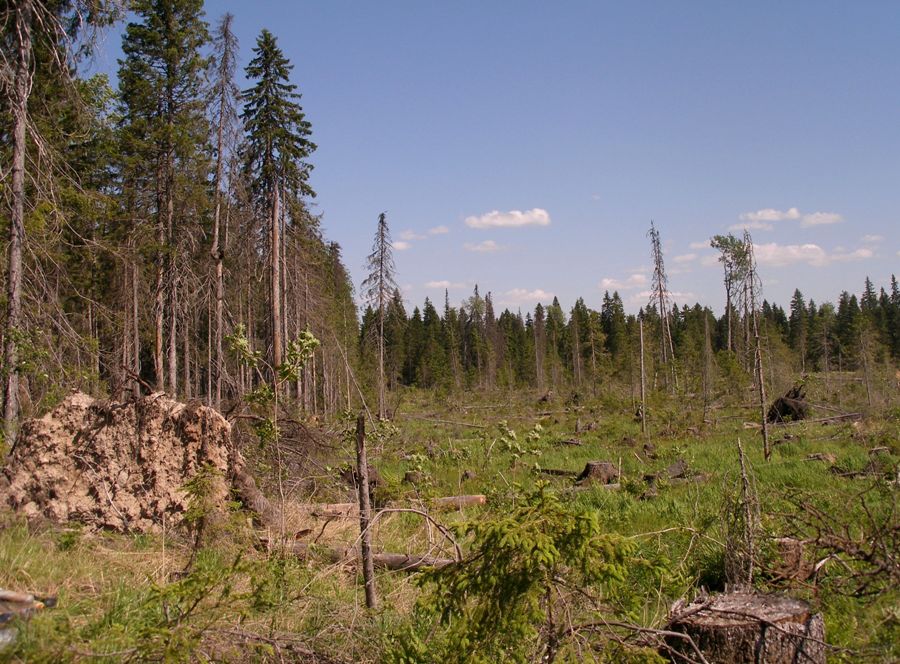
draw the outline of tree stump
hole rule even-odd
[[[591,461],[586,464],[584,469],[576,479],[578,483],[591,482],[596,482],[602,484],[610,484],[616,482],[620,476],[617,467],[613,464],[609,462],[597,461]]]
[[[688,635],[711,664],[825,664],[824,622],[820,614],[813,614],[809,605],[803,601],[780,595],[766,595],[749,592],[733,592],[696,601],[679,609],[671,619],[667,629]],[[674,661],[680,661],[674,652],[696,661],[696,652],[688,640],[670,636],[665,639]]]

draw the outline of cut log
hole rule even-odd
[[[537,472],[541,474],[549,475],[553,476],[570,477],[576,477],[579,475],[578,471],[574,471],[563,469],[540,468]]]
[[[857,421],[862,419],[862,413],[855,412],[853,413],[849,413],[821,418],[809,419],[800,422],[796,421],[792,422],[782,422],[778,425],[787,426],[797,425],[802,423],[813,424],[829,424],[850,421]]]
[[[671,619],[667,629],[688,635],[709,663],[748,664],[793,664],[800,661],[809,664],[822,664],[826,663],[823,619],[820,614],[814,614],[806,602],[785,596],[735,592],[697,601],[679,609]],[[671,636],[665,639],[671,656],[672,650],[690,661],[696,661],[696,654],[689,641]],[[680,658],[673,661],[684,661]]]
[[[486,502],[486,495],[476,494],[474,495],[462,495],[445,497],[432,499],[430,502],[431,506],[435,508],[454,509],[459,510],[468,506],[484,505]]]
[[[613,463],[602,461],[588,461],[581,473],[576,479],[577,483],[595,482],[606,485],[618,481],[619,477],[619,473],[618,469]]]
[[[439,568],[455,563],[452,559],[432,557],[432,556],[385,552],[372,554],[372,561],[375,568],[399,571],[415,572],[427,568]],[[322,555],[331,563],[351,563],[355,564],[360,561],[357,549],[322,548],[315,551]],[[286,552],[302,558],[307,558],[310,554],[310,546],[304,542],[290,542],[286,547]]]
[[[248,509],[255,514],[264,526],[277,527],[280,522],[280,512],[260,491],[253,477],[248,473],[242,465],[236,465],[233,475],[232,485],[235,491]]]
[[[297,506],[314,518],[354,518],[359,516],[359,503],[320,503],[301,505]],[[486,503],[486,496],[479,494],[472,495],[461,495],[435,498],[428,501],[430,506],[436,509],[461,509],[469,506],[482,505]],[[409,502],[391,501],[384,506],[389,508],[409,506]]]
[[[837,459],[835,455],[831,453],[814,453],[807,456],[804,460],[811,461],[821,461],[826,463],[832,466],[836,463]]]

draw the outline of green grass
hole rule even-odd
[[[651,411],[651,437],[658,458],[646,459],[641,450],[644,441],[629,404],[607,396],[583,400],[578,410],[565,405],[565,394],[548,404],[538,404],[534,393],[473,394],[439,399],[427,393],[409,392],[392,435],[372,438],[370,461],[386,480],[380,496],[399,502],[460,493],[486,493],[490,499],[485,507],[432,514],[447,526],[502,516],[514,499],[544,481],[571,506],[595,511],[604,529],[635,541],[637,555],[666,570],[661,576],[635,568],[625,589],[611,599],[633,622],[660,627],[672,601],[722,586],[726,498],[737,490],[739,467],[736,440],[741,440],[755,478],[764,536],[788,535],[792,496],[799,494],[859,535],[866,520],[857,495],[871,485],[870,510],[883,515],[896,502],[898,489],[882,480],[836,476],[824,462],[806,460],[813,453],[833,454],[842,472],[858,472],[868,467],[871,447],[888,446],[878,462],[888,468],[900,461],[900,412],[896,405],[857,424],[806,424],[773,430],[774,454],[764,462],[758,431],[742,427],[755,414],[749,409],[716,410],[714,424],[703,424],[701,413],[657,396]],[[341,661],[379,661],[387,637],[410,623],[420,591],[413,577],[400,573],[378,573],[382,607],[374,616],[366,613],[357,571],[351,566],[333,566],[321,559],[283,560],[252,549],[246,523],[216,534],[207,544],[200,571],[184,580],[173,576],[189,557],[189,540],[184,535],[127,537],[29,525],[5,513],[0,532],[0,587],[58,595],[59,607],[41,612],[24,627],[16,647],[0,652],[0,660],[26,661],[121,661],[148,659],[279,661],[287,644],[331,655]],[[847,569],[829,564],[818,585],[773,583],[761,574],[756,582],[760,590],[786,592],[806,599],[825,615],[827,640],[836,647],[834,661],[896,661],[900,656],[900,595],[894,586],[871,598],[849,597],[836,592]],[[442,538],[416,515],[404,514],[381,518],[373,536],[377,550],[450,554],[438,548]],[[623,487],[619,492],[590,486],[576,490],[571,479],[538,475],[535,467],[580,470],[588,460],[605,460],[622,467]],[[323,469],[355,462],[349,440],[331,455],[318,459],[315,502],[354,500],[352,490]],[[686,460],[692,472],[707,474],[705,482],[673,485],[661,481],[657,496],[642,500],[644,474],[661,471],[679,457]],[[320,544],[353,543],[355,522],[326,526]],[[574,436],[576,419],[596,427],[579,433],[581,447],[557,444]],[[423,473],[425,480],[415,489],[401,480],[409,469]],[[173,620],[172,609],[196,600],[198,606],[181,619]],[[407,415],[481,425],[473,427],[403,417]],[[306,499],[301,490],[292,499]]]

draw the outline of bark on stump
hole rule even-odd
[[[619,478],[618,468],[613,464],[609,462],[599,461],[591,461],[586,463],[585,468],[576,479],[577,483],[595,482],[605,485],[615,483]]]
[[[784,596],[736,592],[710,598],[687,605],[672,617],[667,629],[688,635],[711,664],[826,664],[824,624],[821,614],[814,614],[806,602]],[[688,640],[672,636],[665,639],[670,650],[692,660],[696,660],[696,653]],[[670,652],[673,661],[685,661]]]

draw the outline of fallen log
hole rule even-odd
[[[571,477],[578,477],[578,471],[574,471],[562,469],[538,468],[537,473],[554,476]]]
[[[440,568],[455,563],[453,559],[422,555],[385,552],[372,554],[372,561],[375,568],[397,571],[415,572],[427,568]],[[289,542],[285,548],[288,553],[303,558],[309,557],[311,553],[323,555],[330,563],[358,563],[360,559],[358,553],[355,548],[348,549],[332,548],[319,548],[311,550],[308,544],[304,542]]]
[[[775,426],[794,426],[800,424],[827,424],[848,421],[857,421],[862,419],[863,414],[859,412],[855,412],[853,413],[846,413],[829,417],[801,420],[803,421],[778,422]]]
[[[472,495],[462,495],[436,498],[429,501],[432,507],[445,509],[450,508],[458,510],[468,506],[483,505],[486,503],[486,496],[478,494]]]
[[[410,419],[449,425],[483,429],[489,428],[489,426],[480,424],[449,420],[439,418],[435,418],[405,414],[402,417]]]
[[[803,662],[811,664],[826,664],[826,647],[822,614],[814,614],[807,602],[780,595],[765,595],[749,592],[735,592],[700,600],[679,608],[670,620],[667,630],[688,635],[708,662],[788,664]],[[697,654],[684,638],[666,637],[667,651],[682,656],[688,661],[693,661]]]
[[[359,513],[359,503],[351,503],[326,503],[299,505],[300,509],[306,511],[311,516],[318,518],[356,518]],[[434,498],[428,501],[429,505],[436,509],[454,509],[459,510],[466,507],[486,504],[486,496],[482,494],[475,494],[471,495],[462,495]],[[386,504],[387,508],[402,507],[408,503],[392,501]]]

